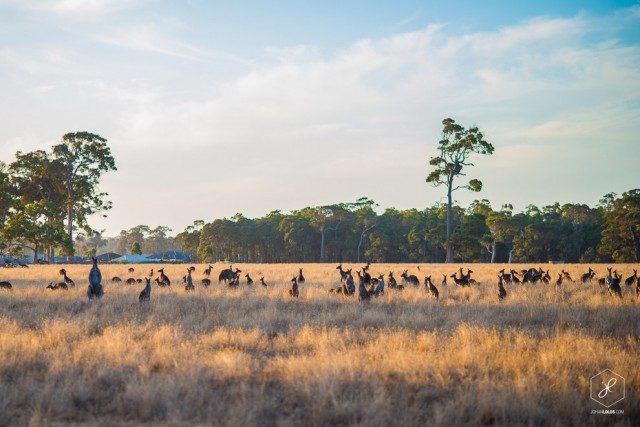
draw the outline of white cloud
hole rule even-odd
[[[143,2],[145,0],[0,0],[0,4],[4,3],[13,5],[35,11],[53,13],[65,15],[82,14],[103,14],[132,7]]]

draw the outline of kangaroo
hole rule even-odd
[[[246,280],[246,284],[248,285],[252,285],[253,283],[253,281],[249,274],[247,273],[245,276]]]
[[[98,262],[97,258],[93,257],[92,259],[93,263],[92,269],[90,270],[89,277],[89,285],[87,291],[87,296],[89,300],[95,299],[99,299],[103,296],[104,292],[103,287],[101,283],[102,277],[101,272],[98,266]]]
[[[609,276],[608,281],[608,290],[611,296],[616,296],[620,298],[622,298],[622,296],[620,284],[622,277],[621,275],[618,275],[617,271],[615,271],[613,276]]]
[[[233,278],[228,282],[228,286],[231,287],[238,287],[240,284],[240,278],[239,274],[235,274]]]
[[[299,297],[298,281],[296,276],[295,276],[291,279],[292,285],[292,286],[290,290],[289,291],[290,296],[297,298]]]
[[[503,280],[501,276],[498,276],[498,297],[500,301],[505,299],[507,297],[507,293],[505,287],[504,289],[504,285]]]
[[[343,270],[342,265],[343,264],[340,264],[335,268],[340,271],[339,272],[341,277],[341,282],[347,281],[346,280],[348,273],[347,271]]]
[[[555,283],[556,287],[560,287],[562,284],[565,277],[563,273],[558,273],[558,278]]]
[[[160,282],[164,284],[164,286],[170,286],[171,282],[169,278],[164,272],[164,268],[160,268],[162,269],[158,269],[159,276]]]
[[[447,276],[446,274],[442,274],[443,278],[443,279],[441,283],[442,286],[446,287],[447,285]]]
[[[369,301],[371,295],[370,295],[369,291],[366,287],[363,276],[359,274],[359,300],[362,302]]]
[[[185,291],[189,292],[195,290],[195,287],[193,283],[191,272],[196,269],[194,269],[188,268],[187,272],[187,276],[185,278]]]
[[[46,287],[47,289],[56,290],[68,290],[68,286],[65,282],[61,282],[54,284],[51,281],[50,284]]]
[[[74,287],[75,285],[74,281],[69,278],[65,269],[64,268],[59,271],[59,272],[63,277],[63,279],[64,283],[71,287]]]
[[[408,275],[407,269],[406,271],[405,269],[401,275],[401,277],[404,282],[414,285],[415,287],[419,286],[419,279],[414,275]]]
[[[207,268],[204,271],[204,275],[209,276],[210,276],[213,266],[210,263]]]
[[[635,283],[637,282],[638,278],[636,269],[634,269],[634,274],[626,279],[625,281],[625,285],[627,286],[631,286]]]
[[[346,295],[354,295],[355,293],[355,283],[352,275],[349,271],[345,280],[345,284],[343,286],[343,290]]]
[[[114,283],[118,283],[122,282],[122,279],[120,277],[116,276],[115,276],[110,280]]]
[[[154,268],[150,269],[149,278],[153,277],[154,273],[154,269],[152,269]]]
[[[396,288],[397,286],[397,282],[394,276],[393,277],[393,272],[389,272],[388,277],[388,284],[390,288]]]
[[[431,276],[426,276],[424,282],[425,286],[433,297],[437,300],[439,299],[439,292],[436,286],[432,283]]]
[[[151,279],[149,278],[145,278],[146,282],[145,288],[143,289],[139,295],[139,302],[141,303],[150,301],[151,291]]]
[[[129,278],[124,282],[129,285],[134,284],[136,283],[136,279],[132,278]]]
[[[211,284],[211,280],[208,278],[204,278],[201,280],[201,284],[206,287],[210,286]]]
[[[384,275],[382,274],[378,276],[376,284],[374,289],[373,290],[373,295],[377,297],[383,295],[384,295],[385,290]]]
[[[512,283],[512,277],[511,273],[505,273],[505,269],[504,268],[500,270],[499,271],[499,272],[503,279],[503,282],[508,284],[511,283]]]
[[[454,281],[455,284],[462,287],[469,287],[470,285],[469,281],[464,278],[465,277],[458,279],[456,273],[453,274],[448,277],[451,277]]]
[[[264,277],[262,277],[261,276],[260,281],[263,286],[263,287],[267,287],[268,286],[266,282],[265,284]]]
[[[584,284],[591,282],[591,281],[595,275],[595,271],[590,267],[588,268],[588,272],[582,275],[581,278],[581,282]]]
[[[300,268],[297,280],[298,283],[303,283],[305,282],[305,278],[303,274],[303,270],[304,269]]]
[[[135,269],[132,267],[131,266],[128,270],[129,273],[134,273]]]
[[[565,279],[569,280],[570,282],[574,282],[574,281],[571,276],[569,272],[567,272],[563,269],[562,268],[562,273]]]
[[[0,288],[4,289],[8,289],[11,290],[12,288],[12,284],[10,282],[6,281],[0,281]]]
[[[511,277],[512,281],[514,284],[518,284],[522,282],[521,281],[517,274],[519,274],[514,270],[513,269],[509,272],[511,273]]]
[[[541,275],[541,279],[545,284],[549,284],[551,277],[549,273],[549,270],[546,270],[542,276]],[[567,277],[565,276],[564,276],[565,278]]]
[[[242,271],[236,268],[236,270],[234,273],[233,268],[231,264],[230,267],[221,271],[218,278],[219,282],[220,283],[224,281],[225,283],[229,281],[234,280],[237,274],[241,272]]]

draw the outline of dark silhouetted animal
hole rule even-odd
[[[436,286],[432,283],[431,276],[426,276],[424,282],[425,286],[432,296],[437,300],[439,299],[439,292]]]
[[[591,281],[595,275],[595,271],[590,267],[588,268],[588,272],[582,275],[581,278],[581,282],[584,284],[591,282]]]
[[[117,283],[122,282],[122,279],[119,277],[116,276],[111,279],[111,280],[113,283]]]
[[[297,277],[293,277],[291,280],[292,284],[292,286],[290,290],[289,291],[290,296],[295,297],[295,298],[299,297],[299,293]]]
[[[637,271],[638,270],[634,269],[634,274],[626,279],[625,281],[625,285],[627,286],[631,286],[638,281]]]
[[[507,294],[506,290],[504,287],[502,276],[498,276],[498,296],[499,300],[502,300],[506,298]]]
[[[210,276],[213,266],[209,264],[207,268],[204,271],[204,275],[209,276]]]
[[[103,287],[101,283],[102,277],[100,270],[98,266],[98,262],[97,258],[93,257],[93,265],[90,271],[89,276],[89,285],[87,291],[87,295],[90,300],[95,299],[99,299],[103,296],[104,292]]]
[[[246,284],[249,285],[253,285],[253,280],[248,273],[245,276],[246,280]]]
[[[299,283],[303,283],[305,282],[305,278],[303,274],[303,269],[301,268],[300,267],[299,272],[297,279],[298,284]]]
[[[59,271],[59,274],[63,276],[63,280],[66,285],[70,287],[74,287],[75,285],[74,281],[67,276],[67,273],[65,269],[64,268]]]
[[[210,286],[211,282],[212,281],[208,278],[204,278],[201,280],[201,284],[206,287]]]
[[[264,281],[264,277],[261,277],[260,280],[261,284],[265,287],[267,287],[268,286],[266,282]]]
[[[12,289],[12,284],[10,282],[6,281],[0,281],[0,288],[5,289]]]
[[[407,271],[405,269],[401,275],[402,280],[403,278],[403,282],[411,284],[415,286],[419,286],[419,279],[414,275],[409,275]]]
[[[62,282],[61,282],[54,284],[51,281],[50,284],[46,287],[47,289],[56,290],[68,290],[68,286],[66,283]]]
[[[150,301],[151,291],[151,279],[149,278],[145,278],[146,282],[145,288],[140,292],[139,297],[139,302],[141,303]]]

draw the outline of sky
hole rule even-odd
[[[464,126],[478,126],[495,148],[495,155],[476,157],[468,176],[485,182],[481,193],[457,191],[454,199],[463,206],[476,199],[488,198],[495,207],[511,202],[516,209],[559,201],[595,204],[604,194],[637,188],[640,183],[640,5],[638,1],[349,1],[305,1],[19,0],[0,0],[0,160],[10,162],[16,152],[49,148],[70,131],[91,131],[107,138],[119,170],[105,175],[101,185],[115,205],[106,218],[94,218],[91,225],[111,235],[139,224],[170,226],[176,234],[197,219],[208,221],[241,213],[250,217],[311,206],[352,201],[365,195],[386,208],[422,208],[444,201],[444,189],[425,184],[429,158],[435,155],[443,118],[451,117]]]

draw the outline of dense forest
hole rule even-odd
[[[89,238],[80,235],[75,247],[82,253],[110,250],[120,253],[132,253],[132,247],[146,254],[169,250],[183,250],[199,261],[268,262],[444,262],[446,255],[446,204],[423,209],[398,210],[390,208],[380,212],[373,201],[364,198],[355,202],[318,207],[310,207],[288,213],[275,211],[259,218],[248,218],[240,214],[210,222],[197,221],[172,238],[167,227],[150,227],[143,225],[124,230],[117,237],[106,239],[97,234]],[[595,208],[582,204],[554,204],[540,208],[532,205],[517,213],[508,205],[494,209],[487,200],[474,201],[467,209],[454,205],[454,231],[453,236],[454,260],[458,262],[544,262],[553,261],[576,262],[638,262],[640,254],[640,188],[619,195],[607,194]]]

